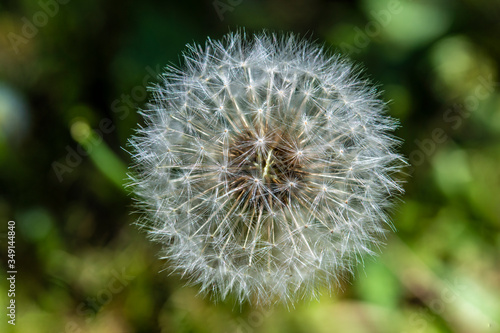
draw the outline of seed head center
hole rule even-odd
[[[258,135],[259,129],[255,131],[247,131],[232,137],[229,150],[229,164],[232,170],[228,180],[228,187],[235,198],[247,198],[249,209],[262,209],[269,212],[269,208],[287,204],[291,198],[294,198],[301,189],[306,170],[304,164],[306,160],[297,157],[297,148],[301,146],[297,140],[283,131],[279,131],[267,136]],[[291,181],[294,186],[289,186]]]

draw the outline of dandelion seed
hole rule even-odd
[[[221,41],[208,40],[204,48],[194,45],[185,52],[183,69],[167,68],[160,83],[153,89],[153,99],[144,113],[146,124],[131,141],[134,162],[132,181],[140,206],[146,213],[139,224],[147,229],[152,239],[164,245],[162,258],[168,258],[172,266],[204,291],[222,299],[233,293],[241,303],[246,300],[257,303],[292,302],[301,297],[315,296],[322,285],[333,289],[341,278],[365,255],[370,255],[384,235],[384,225],[389,223],[387,211],[391,204],[390,197],[403,190],[393,176],[405,162],[395,151],[399,141],[390,134],[397,122],[385,115],[385,105],[368,83],[359,79],[359,74],[343,57],[327,55],[324,49],[292,35],[261,34],[248,37],[243,33],[231,33]]]

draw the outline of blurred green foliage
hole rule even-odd
[[[17,324],[11,327],[3,313],[0,328],[3,332],[500,332],[500,92],[498,88],[500,56],[500,1],[386,0],[375,1],[273,0],[139,1],[1,0],[0,11],[0,233],[2,265],[6,262],[7,221],[16,220],[16,256],[18,271],[16,284]],[[397,134],[405,140],[402,149],[412,165],[408,170],[406,193],[394,211],[393,220],[397,232],[390,235],[379,257],[366,259],[359,266],[356,279],[345,283],[342,290],[325,291],[319,302],[304,302],[292,308],[261,309],[229,302],[217,304],[196,295],[196,287],[185,287],[179,276],[158,272],[169,265],[156,257],[158,248],[131,224],[135,221],[131,197],[123,186],[130,158],[126,151],[128,138],[140,120],[136,110],[147,102],[146,88],[166,64],[177,63],[185,44],[220,37],[228,31],[243,27],[250,33],[262,29],[293,31],[309,36],[363,64],[369,76],[378,83],[390,105],[390,114],[402,120]],[[6,265],[0,270],[0,307],[6,311],[7,301]]]

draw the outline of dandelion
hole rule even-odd
[[[405,162],[395,151],[399,141],[390,134],[398,124],[385,114],[386,106],[377,93],[343,57],[330,55],[322,48],[296,36],[263,33],[249,37],[243,32],[227,34],[222,41],[208,40],[205,46],[193,45],[184,53],[182,68],[168,67],[153,91],[152,101],[142,113],[146,124],[131,141],[135,165],[132,183],[144,215],[139,224],[146,228],[152,239],[163,244],[162,257],[191,282],[220,299],[234,294],[238,300],[266,304],[279,301],[289,303],[303,297],[316,296],[322,286],[334,288],[346,273],[352,273],[354,265],[380,244],[385,232],[384,224],[390,224],[387,214],[394,194],[403,190],[393,176]]]

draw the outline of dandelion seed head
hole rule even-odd
[[[375,91],[343,57],[329,54],[321,47],[295,36],[265,33],[249,36],[242,32],[227,34],[221,41],[209,39],[204,46],[191,45],[183,55],[182,69],[168,67],[159,82],[152,90],[153,98],[142,113],[146,123],[131,140],[134,162],[131,180],[141,208],[145,213],[139,224],[147,230],[152,239],[164,245],[161,256],[202,291],[224,300],[231,293],[240,301],[268,304],[280,301],[288,303],[304,297],[316,296],[322,286],[333,289],[364,255],[371,255],[383,237],[389,220],[387,213],[394,195],[403,191],[395,176],[405,161],[395,150],[400,142],[390,134],[398,124],[385,114],[386,106]]]

